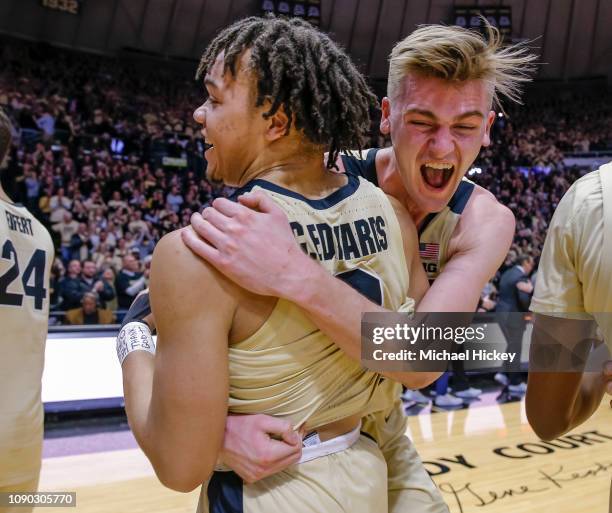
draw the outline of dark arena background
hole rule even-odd
[[[45,433],[40,491],[76,491],[78,512],[193,512],[199,492],[183,494],[163,488],[131,433],[124,412],[122,377],[115,353],[115,339],[121,321],[134,297],[147,286],[153,249],[162,235],[189,224],[191,215],[233,190],[205,180],[204,140],[191,114],[204,100],[203,87],[193,79],[202,51],[220,29],[243,17],[265,13],[306,18],[343,46],[366,76],[380,100],[385,94],[389,54],[393,45],[423,23],[455,24],[479,30],[482,16],[498,27],[508,43],[526,41],[539,56],[537,78],[526,87],[523,106],[504,105],[492,129],[492,146],[483,149],[467,177],[488,190],[513,211],[517,222],[515,237],[506,261],[483,291],[475,323],[493,322],[500,278],[524,254],[539,260],[549,221],[560,199],[574,181],[612,159],[612,0],[502,0],[498,1],[404,0],[330,0],[291,2],[268,0],[3,0],[0,4],[0,104],[14,125],[14,143],[2,172],[3,188],[12,199],[26,206],[52,233],[56,250],[51,279],[51,304],[42,393],[45,411]],[[558,513],[600,513],[607,511],[612,469],[612,426],[606,398],[595,416],[572,433],[547,443],[539,440],[527,423],[523,393],[510,394],[497,368],[467,366],[467,387],[451,372],[448,391],[432,388],[404,394],[406,413],[410,416],[408,433],[453,513],[480,511],[487,513],[554,511]],[[388,147],[391,141],[378,133],[379,113],[373,122],[369,147]],[[531,327],[529,323],[523,337],[522,363],[526,372]]]

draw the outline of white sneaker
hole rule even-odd
[[[453,394],[459,398],[468,399],[473,399],[479,397],[482,393],[482,391],[483,390],[471,387],[465,390],[457,391]]]
[[[509,392],[515,394],[525,394],[527,389],[527,384],[524,382],[519,383],[521,384],[515,385],[509,385],[508,388]]]
[[[500,384],[504,386],[508,386],[509,380],[506,374],[500,373],[499,372],[494,375],[494,380]]]
[[[441,407],[458,406],[463,405],[463,400],[448,393],[444,395],[439,395],[435,397],[434,402],[435,405]]]
[[[429,404],[430,399],[418,390],[411,390],[407,389],[402,395],[402,399],[407,402],[414,402],[418,404]]]

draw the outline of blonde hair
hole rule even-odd
[[[390,55],[390,63],[388,81],[388,96],[393,99],[401,90],[401,83],[409,72],[458,82],[481,79],[488,83],[491,89],[493,106],[501,108],[500,96],[517,103],[521,103],[522,85],[530,80],[536,68],[536,55],[532,53],[526,42],[504,47],[499,31],[482,18],[487,34],[486,38],[478,32],[455,26],[433,25],[423,25],[394,46]]]

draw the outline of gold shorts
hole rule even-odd
[[[356,443],[347,449],[292,466],[285,470],[252,484],[246,484],[233,472],[215,472],[209,483],[202,487],[197,513],[383,513],[387,511],[387,469],[383,455],[376,443],[364,435],[360,435]]]

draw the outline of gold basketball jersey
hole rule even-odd
[[[0,388],[0,487],[31,481],[39,473],[43,430],[43,408],[41,400],[41,382],[48,323],[50,270],[54,256],[54,249],[50,235],[26,208],[0,200]]]
[[[442,271],[449,259],[448,246],[450,240],[471,195],[475,187],[474,183],[464,178],[459,185],[448,204],[439,212],[429,214],[418,229],[419,235],[419,253],[430,283],[432,283]]]
[[[538,270],[534,295],[531,304],[531,309],[536,313],[559,315],[566,313],[580,314],[596,320],[608,346],[612,347],[612,162],[578,179],[568,190],[561,200],[555,211],[549,227]]]
[[[303,425],[310,429],[359,413],[363,414],[386,408],[389,401],[380,384],[384,381],[379,374],[363,369],[359,363],[352,360],[312,323],[296,305],[281,299],[263,326],[249,339],[230,345],[229,352],[230,388],[229,410],[233,413],[261,413],[290,418],[296,428]],[[330,273],[343,280],[376,303],[395,311],[411,311],[415,304],[406,296],[409,280],[399,224],[389,200],[381,190],[349,172],[348,183],[326,198],[318,200],[312,200],[264,180],[255,180],[236,194],[252,190],[263,190],[285,211],[296,239],[304,251],[319,262]]]
[[[434,281],[449,260],[448,249],[448,244],[471,195],[474,190],[475,184],[464,177],[447,205],[439,212],[429,214],[419,228],[419,253],[430,283]],[[342,155],[342,162],[346,171],[362,177],[378,186],[378,181],[375,162],[376,155],[379,150],[375,148],[359,152],[353,151],[346,155]]]

